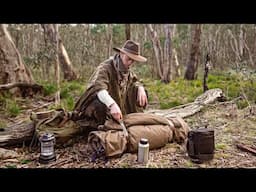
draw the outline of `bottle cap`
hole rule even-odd
[[[140,141],[141,144],[148,144],[148,139],[144,138],[141,138]]]

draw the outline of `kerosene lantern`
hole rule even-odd
[[[54,152],[55,139],[54,135],[50,133],[45,133],[39,138],[40,144],[40,153],[39,162],[43,164],[46,164],[55,161],[56,159],[55,150]]]

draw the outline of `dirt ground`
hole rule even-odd
[[[149,163],[145,164],[141,164],[137,163],[137,154],[124,153],[120,158],[102,159],[97,159],[93,163],[91,156],[87,152],[86,137],[81,136],[73,145],[68,147],[55,149],[56,156],[57,160],[48,164],[40,164],[38,161],[39,155],[39,151],[31,152],[30,153],[27,146],[12,147],[4,148],[9,149],[14,153],[7,158],[0,158],[0,168],[100,168],[98,167],[105,168],[256,168],[256,158],[254,154],[240,150],[236,147],[237,142],[252,146],[256,146],[256,106],[252,106],[241,110],[237,109],[237,106],[231,102],[225,102],[223,103],[217,103],[207,106],[200,112],[190,117],[185,118],[191,129],[194,129],[205,126],[214,129],[215,139],[215,151],[213,160],[199,164],[193,163],[187,153],[185,145],[179,145],[175,143],[170,143],[162,148],[150,151]]]

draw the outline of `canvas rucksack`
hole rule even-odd
[[[56,144],[63,144],[68,142],[76,134],[80,133],[80,128],[75,122],[71,120],[71,113],[66,112],[64,109],[56,109],[58,110],[54,110],[43,112],[31,113],[30,118],[35,124],[35,132],[33,138],[31,142],[31,146],[34,146],[37,142],[40,137],[45,133],[49,133],[53,134],[56,140]]]

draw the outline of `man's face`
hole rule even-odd
[[[123,64],[127,70],[128,68],[129,70],[130,66],[134,63],[134,60],[125,54],[123,53],[121,53],[121,57]]]

